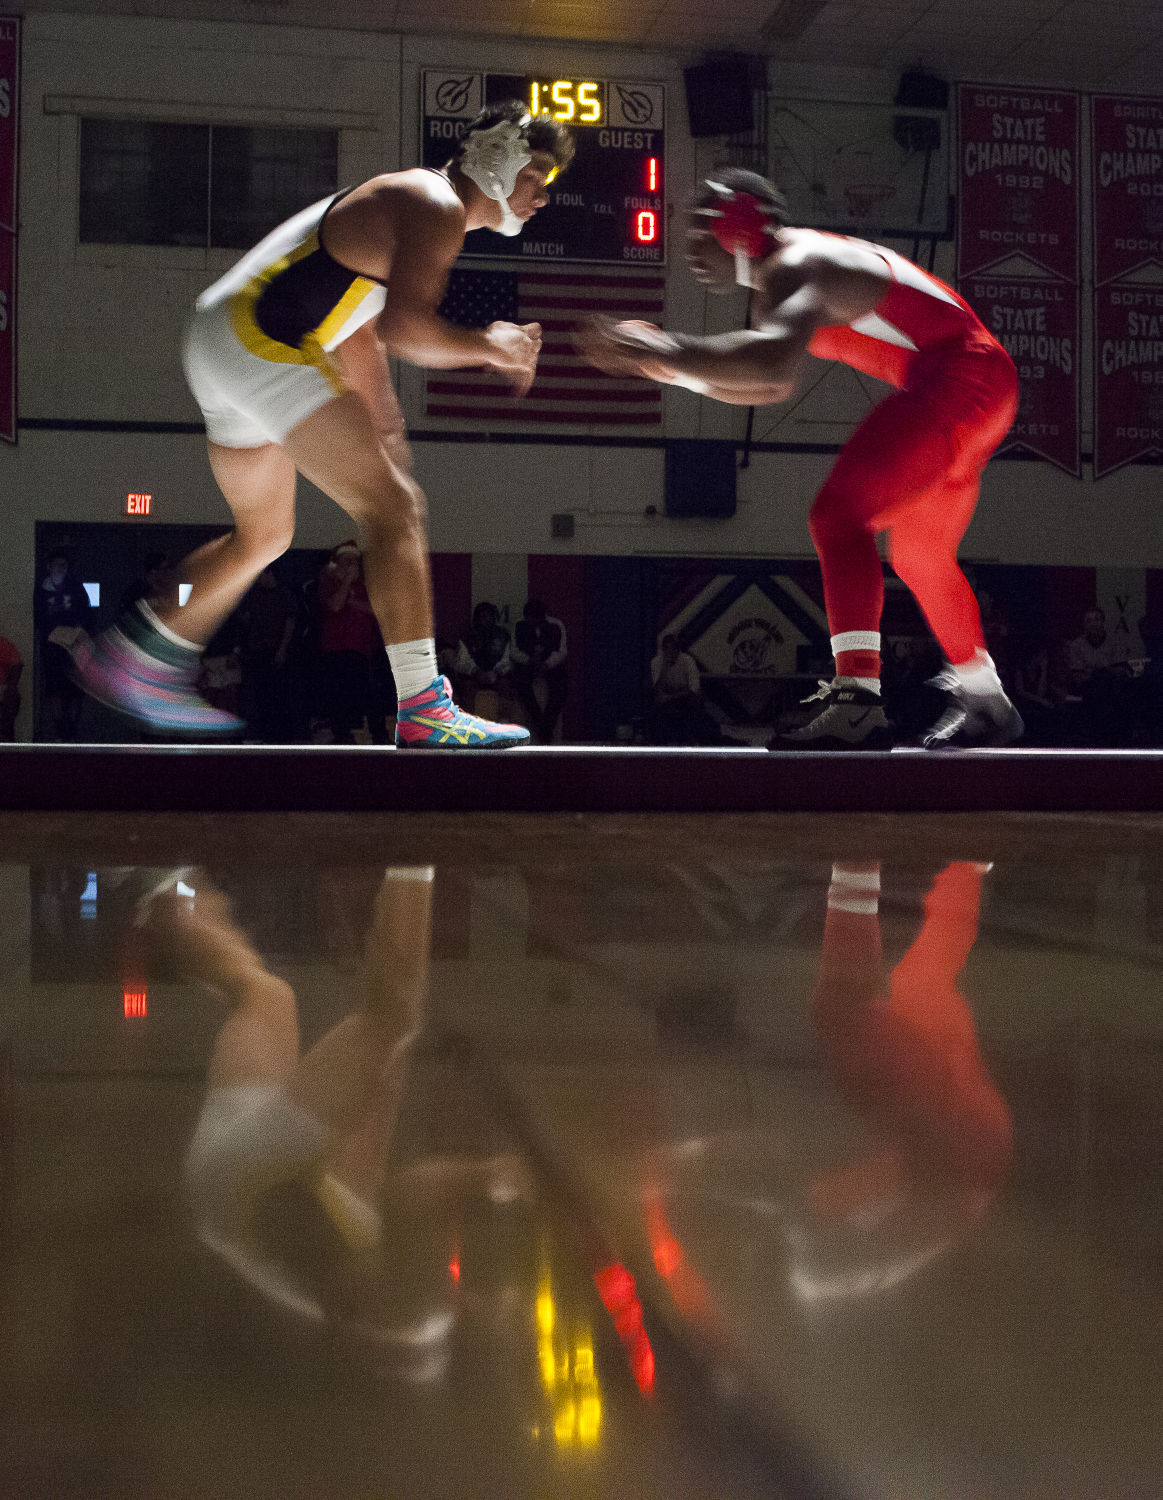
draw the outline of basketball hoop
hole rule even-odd
[[[891,184],[849,184],[843,189],[850,216],[857,220],[867,220],[871,215],[873,210],[894,197],[897,189]]]

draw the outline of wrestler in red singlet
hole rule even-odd
[[[757,405],[789,399],[805,354],[840,361],[897,388],[859,424],[810,511],[810,528],[821,565],[836,675],[816,696],[824,705],[812,723],[771,743],[773,748],[874,748],[892,743],[879,692],[883,576],[875,534],[888,532],[890,563],[914,594],[949,661],[950,708],[924,738],[925,744],[1007,743],[1022,733],[1021,719],[1006,696],[985,648],[979,610],[955,555],[977,501],[981,471],[1014,419],[1018,379],[1011,359],[963,300],[945,284],[894,252],[859,239],[790,227],[781,195],[758,175],[731,167],[709,179],[691,217],[687,256],[693,275],[712,291],[744,285],[752,291],[752,328],[731,334],[696,338],[666,333],[640,321],[596,326],[579,340],[585,354],[602,368],[684,385],[730,404]]]
[[[891,565],[917,599],[953,667],[963,666],[986,652],[977,603],[956,559],[957,547],[977,504],[981,471],[1011,425],[1017,406],[1017,375],[1010,357],[961,298],[943,283],[890,250],[876,246],[893,279],[874,311],[847,324],[818,326],[807,345],[811,355],[843,362],[898,389],[873,409],[850,438],[811,510],[810,525],[822,568],[831,635],[876,629],[883,601],[882,572],[872,539],[876,531],[888,530]],[[876,677],[878,664],[859,649],[851,654],[837,650],[838,674]]]

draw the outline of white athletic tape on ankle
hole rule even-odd
[[[842,868],[833,867],[831,880],[833,885],[842,884],[854,889],[880,892],[880,875],[878,871],[854,871]]]
[[[843,651],[856,651],[860,650],[879,651],[881,646],[881,634],[877,631],[847,631],[831,636],[830,643],[834,654]]]
[[[385,870],[384,877],[385,881],[410,881],[428,883],[434,881],[435,867],[426,866],[424,867],[391,867]]]
[[[386,649],[399,700],[403,701],[431,687],[438,675],[438,669],[434,641],[431,637],[408,642],[389,644]]]

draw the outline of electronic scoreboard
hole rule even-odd
[[[545,113],[569,126],[577,149],[570,166],[548,186],[549,203],[534,216],[520,236],[510,239],[484,229],[468,235],[462,254],[466,257],[645,265],[665,263],[664,153],[665,85],[650,82],[440,70],[425,70],[421,90],[423,165],[439,168],[446,163],[465,128],[484,106],[514,98],[524,101],[532,113]]]

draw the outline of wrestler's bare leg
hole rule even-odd
[[[368,595],[386,644],[431,638],[433,628],[425,497],[407,469],[407,445],[402,436],[383,440],[361,395],[349,390],[303,420],[284,438],[284,450],[299,472],[338,503],[356,522],[360,537]]]
[[[350,390],[304,420],[283,441],[300,472],[335,500],[358,523],[368,595],[390,657],[401,706],[396,725],[397,746],[499,749],[528,740],[528,731],[518,725],[493,723],[457,709],[437,676],[425,499],[410,471],[410,456],[401,418],[386,429],[382,411],[378,421],[360,393]],[[397,660],[404,654],[415,656],[410,665]]]
[[[275,443],[241,450],[210,442],[208,446],[211,469],[234,518],[234,529],[191,553],[176,570],[180,582],[192,585],[187,604],[179,609],[176,598],[151,602],[156,616],[169,628],[195,645],[204,646],[266,567],[286,551],[293,539],[296,474],[293,460]]]

